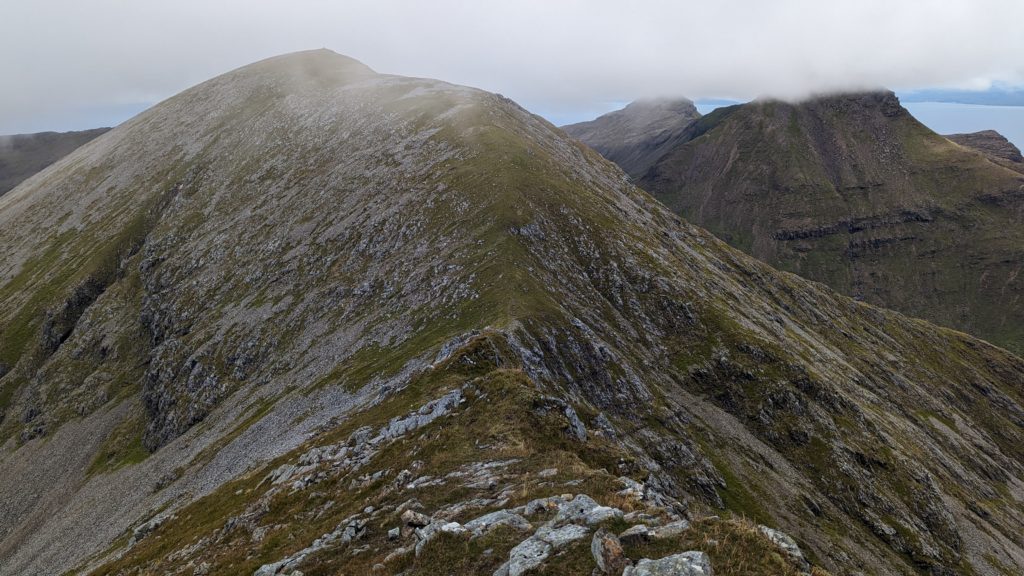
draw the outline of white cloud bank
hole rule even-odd
[[[1024,2],[1018,0],[704,0],[697,2],[658,0],[509,0],[501,3],[482,0],[2,0],[0,16],[0,134],[55,119],[157,101],[205,79],[252,61],[289,51],[323,47],[357,58],[381,72],[434,77],[500,92],[529,106],[550,113],[599,107],[603,103],[659,95],[746,98],[762,95],[795,98],[814,93],[885,86],[896,89],[942,86],[986,88],[990,83],[1024,84]]]

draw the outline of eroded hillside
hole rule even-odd
[[[598,155],[501,96],[435,81],[380,75],[345,57],[319,50],[267,60],[216,78],[158,105],[71,155],[0,201],[0,316],[4,406],[0,525],[0,573],[330,574],[363,571],[434,573],[440,564],[457,573],[590,573],[601,562],[610,573],[641,574],[659,559],[713,566],[715,574],[872,573],[996,574],[1024,569],[1021,504],[1024,361],[982,341],[858,302],[756,261],[670,213]]]

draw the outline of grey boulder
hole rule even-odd
[[[713,576],[713,571],[708,557],[704,552],[696,551],[689,551],[655,560],[645,559],[640,560],[633,566],[629,566],[623,571],[622,576]]]

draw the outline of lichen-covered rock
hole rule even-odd
[[[614,507],[602,506],[597,506],[586,513],[584,517],[585,524],[594,525],[610,520],[623,518],[624,514],[622,510]]]
[[[555,528],[549,525],[545,525],[538,529],[533,538],[539,539],[549,543],[555,549],[559,549],[572,542],[587,537],[589,530],[583,526],[573,524],[569,524],[558,528]]]
[[[517,530],[529,530],[532,526],[526,519],[519,515],[505,510],[498,510],[470,521],[465,524],[465,528],[473,533],[474,536],[480,536],[499,526],[508,526]]]
[[[679,520],[660,526],[656,527],[649,531],[650,536],[655,539],[663,539],[674,538],[680,535],[690,527],[690,523],[685,520]]]
[[[403,522],[408,526],[415,527],[421,527],[426,526],[431,523],[431,518],[425,514],[412,510],[405,510],[400,517]]]
[[[588,515],[600,506],[594,499],[585,494],[579,494],[570,501],[559,504],[558,508],[558,512],[554,520],[556,523],[573,522],[578,522],[585,523]]]
[[[631,562],[624,554],[620,540],[612,533],[601,527],[594,535],[591,544],[591,552],[600,573],[619,575]]]
[[[648,541],[653,537],[651,529],[647,525],[639,524],[630,527],[618,535],[619,540],[623,543],[634,545]]]
[[[691,551],[665,557],[657,560],[641,559],[635,565],[626,567],[621,576],[713,576],[713,572],[709,557],[704,552]]]
[[[781,531],[762,525],[758,525],[758,530],[770,539],[774,543],[804,572],[810,572],[810,565],[799,546],[793,538]]]
[[[510,550],[509,559],[499,570],[495,572],[495,576],[518,576],[541,565],[550,555],[553,548],[551,544],[538,538],[528,538]]]
[[[418,540],[415,546],[415,553],[418,557],[424,548],[435,538],[440,534],[444,533],[457,535],[466,534],[468,533],[467,529],[457,522],[434,521],[429,524],[421,528],[414,530]]]

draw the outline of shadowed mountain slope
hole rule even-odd
[[[0,573],[237,574],[437,573],[592,573],[594,545],[610,567],[690,550],[719,574],[884,574],[996,574],[1023,570],[1024,360],[971,337],[860,303],[752,259],[673,215],[598,155],[503,97],[436,81],[383,75],[326,50],[277,57],[236,70],[173,97],[75,152],[0,200],[0,355],[4,363],[0,491]],[[599,539],[634,526],[651,526],[621,540],[621,556]],[[784,530],[793,541],[752,522]]]
[[[691,129],[693,138],[660,158],[638,183],[678,213],[771,265],[825,283],[845,294],[977,335],[1019,353],[1024,349],[1024,276],[1020,275],[1024,253],[1024,177],[972,149],[953,144],[916,121],[890,92],[824,97],[799,104],[763,101],[713,111]]]
[[[86,143],[108,131],[109,127],[82,131],[59,133],[53,132],[0,136],[0,197],[23,181]]]
[[[580,140],[617,164],[632,177],[639,177],[659,158],[679,141],[681,133],[691,124],[701,116],[691,100],[683,99],[655,99],[635,101],[624,108],[601,116],[595,120],[564,126],[563,130]]]

